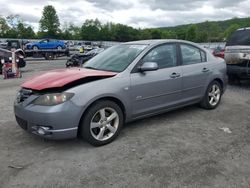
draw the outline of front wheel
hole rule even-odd
[[[208,87],[204,97],[200,104],[200,106],[206,109],[215,109],[219,104],[221,100],[222,92],[222,87],[220,83],[216,81],[214,81],[210,83]]]
[[[99,146],[107,144],[113,141],[118,135],[123,125],[123,119],[124,119],[122,111],[120,107],[115,103],[111,101],[106,100],[104,101],[99,101],[93,104],[84,115],[80,127],[80,132],[79,132],[82,138],[84,139],[89,143],[95,146]]]

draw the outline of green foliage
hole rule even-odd
[[[238,29],[241,27],[237,24],[234,24],[232,25],[226,29],[226,31],[224,33],[224,37],[227,39]]]
[[[24,39],[35,38],[36,35],[31,26],[28,25],[24,23],[19,15],[10,15],[5,18],[4,17],[0,17],[0,37],[7,38],[20,38]]]
[[[101,24],[99,20],[97,19],[95,20],[86,20],[84,24],[82,25],[81,30],[81,39],[84,40],[89,40],[94,41],[98,40],[100,36],[99,36],[100,34]]]
[[[136,29],[127,25],[111,23],[111,22],[103,24],[97,19],[91,19],[87,20],[79,27],[71,23],[65,23],[60,27],[60,22],[54,7],[50,5],[44,7],[42,17],[40,21],[40,29],[36,34],[31,27],[23,22],[20,16],[16,15],[10,15],[6,18],[0,16],[0,37],[7,38],[57,38],[65,40],[78,40],[101,41],[117,41],[124,42],[137,40],[158,39],[181,39],[196,42],[218,42],[225,41],[237,29],[243,27],[250,27],[250,18],[235,18],[223,21],[207,21],[196,24],[189,24],[172,27],[145,29]]]
[[[195,25],[190,25],[187,30],[186,33],[186,38],[184,39],[191,41],[196,42],[197,38],[197,26]]]
[[[5,18],[0,16],[0,37],[6,37],[7,33],[9,30],[10,29]]]
[[[57,37],[59,32],[60,32],[60,24],[59,19],[56,12],[55,8],[51,5],[46,5],[43,10],[42,17],[39,22],[40,24],[40,31],[49,37]]]

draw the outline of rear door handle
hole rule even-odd
[[[170,77],[171,78],[176,78],[180,77],[180,73],[175,73],[175,72],[171,74]]]
[[[203,67],[202,72],[207,73],[205,72],[209,72],[209,69],[208,68],[204,68]]]

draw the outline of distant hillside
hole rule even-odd
[[[250,27],[250,17],[246,18],[235,18],[227,20],[221,21],[206,21],[201,23],[182,25],[177,26],[173,27],[162,27],[157,29],[160,31],[166,33],[171,36],[176,38],[190,40],[190,41],[199,42],[220,42],[225,41],[231,36],[233,32],[239,28],[246,27]]]
[[[193,24],[180,25],[172,27],[162,27],[158,29],[165,30],[169,30],[173,31],[180,30],[184,30],[188,28],[192,25],[196,25],[199,31],[206,31],[207,27],[208,29],[209,25],[212,25],[218,27],[220,31],[224,31],[230,27],[230,26],[235,24],[240,26],[241,27],[250,27],[250,17],[246,18],[235,18],[227,20],[221,21],[207,21],[199,23]]]

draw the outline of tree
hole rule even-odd
[[[219,22],[211,22],[207,21],[203,23],[203,28],[202,28],[204,32],[207,32],[208,40],[208,42],[217,42],[223,40],[221,39],[220,38],[219,34],[221,31],[221,29],[218,23]]]
[[[43,10],[42,17],[39,22],[40,24],[40,32],[43,33],[49,37],[57,37],[59,32],[60,32],[60,24],[59,19],[56,12],[55,8],[51,5],[46,5]]]
[[[149,29],[144,29],[139,31],[140,33],[139,39],[143,40],[148,39],[152,39],[151,33]]]
[[[6,36],[7,31],[8,33],[9,27],[7,23],[5,18],[0,16],[0,37],[6,37]]]
[[[19,15],[12,15],[12,14],[8,16],[7,15],[6,20],[7,24],[11,27],[9,28],[16,29],[19,23],[24,21],[22,19]]]
[[[152,39],[161,39],[161,31],[158,29],[152,29],[151,32]]]
[[[99,20],[97,19],[94,20],[90,19],[91,20],[86,20],[82,26],[81,31],[81,36],[83,40],[98,40],[99,38],[99,32],[101,28],[101,24]]]
[[[234,24],[232,25],[226,29],[226,31],[224,33],[224,37],[227,39],[238,29],[241,27],[237,24]]]
[[[161,38],[164,39],[172,39],[176,38],[176,33],[174,31],[164,30],[162,31],[161,32]]]
[[[186,36],[186,40],[196,42],[197,38],[197,26],[196,25],[192,25],[187,29]]]
[[[18,23],[16,31],[17,31],[17,36],[18,38],[27,39],[35,38],[35,33],[32,28],[33,27],[25,25],[23,22],[19,22],[21,23]]]
[[[180,29],[176,31],[176,38],[179,39],[185,40],[186,38],[186,29]]]

